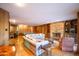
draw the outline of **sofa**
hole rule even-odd
[[[45,34],[27,34],[24,36],[23,37],[25,41],[24,42],[25,47],[32,51],[34,54],[34,55],[39,56],[43,54],[44,52],[44,51],[41,47],[45,46],[43,45],[48,45],[49,43],[49,41],[47,40],[45,40]],[[31,47],[32,45],[32,49]]]

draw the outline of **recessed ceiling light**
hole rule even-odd
[[[15,23],[17,21],[14,19],[10,19],[10,22]]]
[[[13,24],[14,23],[17,21],[13,20]]]
[[[20,7],[24,7],[24,3],[16,3],[16,5]]]

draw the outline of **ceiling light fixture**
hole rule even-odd
[[[10,19],[11,24],[12,23],[15,23],[17,21],[14,19]]]
[[[24,3],[16,3],[16,5],[20,7],[24,7]]]
[[[13,24],[14,23],[17,21],[13,20]]]

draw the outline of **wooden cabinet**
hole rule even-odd
[[[8,44],[9,34],[9,13],[6,11],[0,8],[0,45],[7,45]]]

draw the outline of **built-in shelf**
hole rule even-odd
[[[74,37],[76,39],[77,29],[77,19],[72,19],[74,20],[65,21],[65,27],[64,25],[65,29],[65,35],[68,35]],[[76,40],[75,40],[75,41],[76,41]]]

